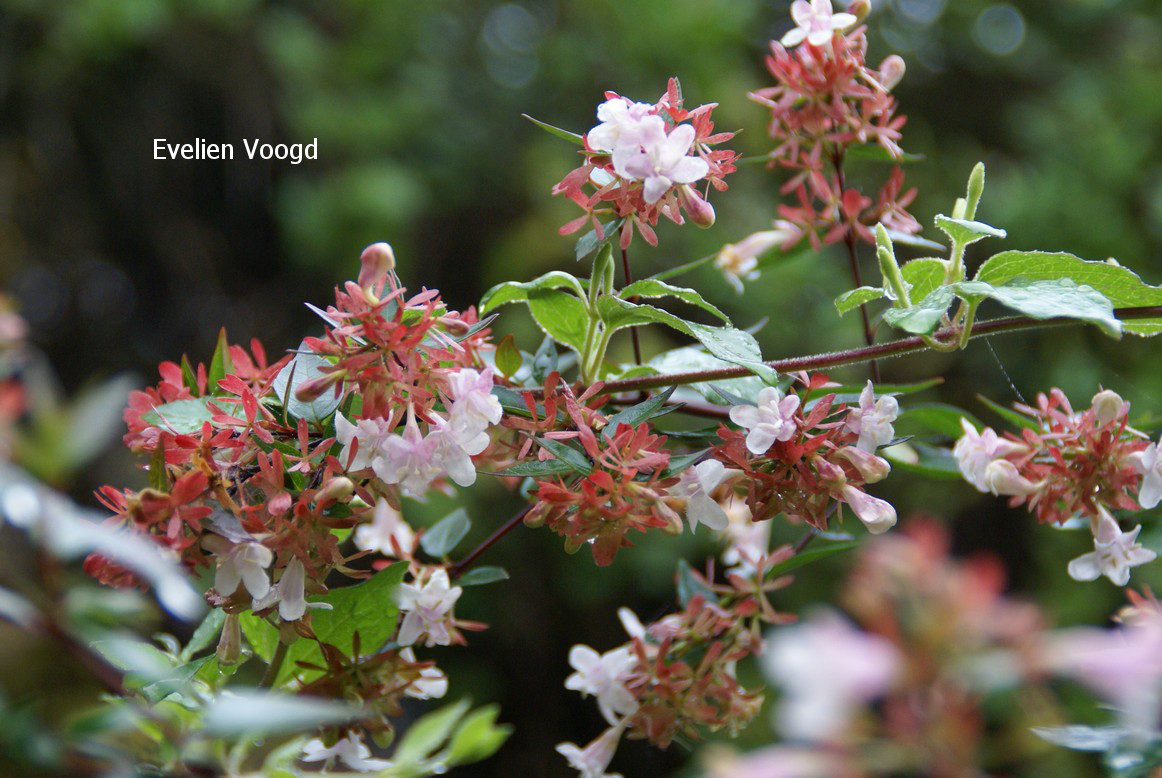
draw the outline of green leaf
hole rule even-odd
[[[526,114],[522,114],[522,117],[554,136],[582,146],[584,145],[583,137],[578,134],[559,128],[536,119]]]
[[[239,689],[226,696],[219,697],[207,704],[203,720],[204,733],[209,736],[235,739],[245,735],[309,731],[325,725],[342,723],[358,716],[361,711],[356,707],[338,703],[328,699]]]
[[[216,608],[211,610],[199,625],[182,651],[180,657],[182,661],[189,662],[194,656],[214,643],[220,635],[226,614],[222,609]]]
[[[442,558],[452,551],[470,530],[471,522],[466,512],[462,507],[451,513],[424,532],[420,539],[420,545],[427,554],[435,558]]]
[[[586,475],[593,471],[592,464],[586,455],[566,444],[553,439],[541,437],[535,440],[559,461],[568,465],[577,472]]]
[[[712,370],[732,367],[733,364],[708,353],[700,345],[684,347],[664,352],[652,358],[648,364],[643,366],[634,366],[624,372],[623,377],[631,377],[635,375],[668,375],[697,370]],[[697,392],[710,402],[721,403],[723,394],[735,396],[752,401],[767,384],[761,379],[753,375],[740,378],[729,379],[691,384],[686,387]]]
[[[569,289],[579,297],[585,297],[586,292],[580,280],[571,274],[560,271],[551,271],[531,281],[525,282],[507,282],[496,285],[487,291],[481,299],[479,307],[481,316],[488,313],[501,305],[514,302],[527,302],[529,292],[562,289]]]
[[[354,651],[353,635],[357,630],[360,634],[360,646],[363,656],[376,652],[394,633],[399,612],[393,596],[409,565],[405,562],[398,562],[381,571],[362,583],[332,590],[323,596],[310,598],[310,602],[323,602],[332,605],[332,610],[315,609],[311,611],[311,625],[319,641],[334,645],[349,657]],[[308,681],[318,676],[320,672],[297,667],[296,662],[302,661],[320,665],[324,664],[321,650],[314,640],[300,639],[290,646],[276,684],[280,684],[297,674]]]
[[[653,323],[664,324],[698,340],[711,354],[730,363],[746,367],[770,384],[777,380],[777,373],[762,361],[761,351],[756,340],[747,332],[730,327],[713,327],[686,321],[663,310],[647,305],[637,305],[615,297],[603,297],[598,300],[598,311],[609,330],[614,331],[627,327]]]
[[[325,368],[334,367],[325,357],[312,353],[298,353],[290,362],[281,369],[271,384],[272,392],[278,399],[281,404],[285,398],[287,412],[297,419],[303,419],[313,424],[322,424],[340,405],[343,398],[342,393],[329,388],[317,397],[307,402],[300,400],[296,397],[296,392],[300,386],[309,381],[321,378],[326,375]],[[299,348],[304,350],[308,348],[304,342]]]
[[[663,474],[663,478],[668,478],[676,476],[696,463],[706,455],[709,449],[703,449],[685,455],[675,456],[671,456],[669,463]]]
[[[509,334],[504,337],[498,345],[495,355],[494,363],[500,374],[507,378],[511,378],[521,367],[523,362],[521,354],[515,343],[513,335]]]
[[[957,295],[974,302],[978,299],[989,298],[1034,319],[1069,318],[1095,324],[1109,336],[1119,338],[1122,332],[1122,323],[1113,316],[1113,304],[1101,293],[1089,286],[1080,285],[1068,278],[1035,281],[1022,278],[1015,278],[997,286],[979,281],[962,282],[951,286]]]
[[[906,164],[925,160],[925,155],[904,152],[897,156],[894,155],[880,144],[872,143],[865,143],[849,147],[843,152],[845,161],[862,161],[893,164]]]
[[[589,314],[585,301],[566,292],[555,290],[536,290],[529,292],[528,305],[531,314],[542,330],[556,341],[580,353],[584,345]]]
[[[966,419],[979,430],[984,425],[970,413],[954,406],[938,403],[923,403],[910,406],[901,411],[894,425],[897,435],[910,435],[933,434],[951,438],[959,438],[963,433],[960,419]]]
[[[917,301],[922,300],[938,288],[944,284],[947,267],[945,260],[931,257],[925,257],[912,260],[901,266],[901,274],[910,287],[910,293],[912,300]]]
[[[1030,281],[1067,278],[1090,287],[1105,296],[1115,308],[1162,305],[1162,288],[1145,284],[1134,272],[1113,262],[1088,261],[1066,253],[1006,251],[995,255],[983,263],[977,273],[975,279],[998,287],[1020,276]],[[1141,336],[1150,336],[1162,333],[1162,317],[1124,322],[1124,331]]]
[[[166,468],[165,455],[165,446],[159,441],[152,455],[148,471],[150,487],[155,489],[163,493],[168,493],[170,488],[169,476]]]
[[[150,425],[182,435],[199,434],[204,422],[210,421],[216,413],[208,407],[206,399],[185,399],[157,406],[143,414],[142,419]]]
[[[725,323],[730,324],[729,318],[719,309],[705,300],[702,295],[693,289],[674,286],[658,279],[644,279],[630,284],[619,292],[618,296],[625,300],[634,297],[655,298],[672,297],[696,306],[717,317]]]
[[[824,547],[815,547],[801,551],[790,558],[769,568],[766,574],[767,579],[775,578],[805,565],[842,553],[855,549],[861,545],[856,541],[841,541],[832,543]]]
[[[243,633],[254,654],[264,661],[270,662],[275,652],[279,639],[278,630],[264,619],[257,616],[250,612],[240,613],[240,624]]]
[[[937,330],[954,297],[952,289],[948,287],[939,287],[916,304],[908,307],[887,309],[883,315],[884,321],[896,328],[910,333],[927,335]]]
[[[953,218],[942,214],[935,217],[935,225],[948,235],[953,242],[966,246],[988,237],[1005,238],[1008,234],[1002,229],[995,228],[982,222]]]
[[[591,230],[584,234],[577,242],[575,246],[575,258],[578,262],[595,251],[600,246],[607,243],[615,235],[625,219],[617,218],[602,225],[602,231],[606,238],[598,238],[596,229]]]
[[[560,475],[577,472],[573,466],[559,459],[550,460],[532,460],[518,463],[501,471],[491,474],[499,476],[529,477],[538,478],[543,476]]]
[[[707,587],[693,572],[686,560],[680,559],[677,566],[677,592],[679,601],[682,607],[686,607],[695,596],[701,595],[705,602],[718,604],[719,600],[712,590]]]
[[[843,293],[835,299],[834,303],[840,316],[862,305],[885,297],[885,291],[882,287],[862,286]]]
[[[483,585],[501,581],[508,580],[510,576],[504,568],[497,566],[480,566],[471,569],[456,579],[456,583],[461,586],[468,586]]]
[[[191,364],[187,355],[183,354],[180,363],[184,385],[190,392],[196,396],[200,393],[195,372]]]
[[[507,725],[497,726],[495,722],[500,711],[498,705],[488,705],[472,712],[462,721],[451,738],[447,754],[443,761],[450,766],[474,762],[489,758],[500,748],[512,732],[512,728]]]
[[[453,729],[470,707],[470,702],[465,699],[454,704],[445,706],[418,719],[406,732],[393,753],[392,762],[399,765],[406,765],[424,760],[445,742],[452,733]]]
[[[915,234],[907,233],[895,230],[887,230],[888,235],[894,245],[899,246],[901,245],[923,250],[943,252],[947,249],[943,244],[927,239]]]
[[[545,337],[534,355],[532,373],[534,381],[538,384],[543,384],[548,374],[558,370],[560,361],[553,338]]]
[[[606,437],[612,438],[619,424],[625,424],[634,427],[658,415],[665,403],[675,391],[677,387],[671,387],[665,391],[655,395],[642,402],[624,409],[608,418],[608,424],[602,429]]]
[[[207,391],[211,394],[219,394],[218,381],[234,371],[234,367],[231,361],[225,327],[220,330],[215,350],[213,354],[207,377],[208,379]]]
[[[1012,409],[1004,406],[978,393],[977,398],[992,411],[1019,429],[1024,428],[1034,430],[1038,429],[1037,423],[1029,417],[1019,413]]]

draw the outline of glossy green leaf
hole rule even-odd
[[[327,359],[317,354],[305,352],[308,346],[304,343],[299,345],[302,351],[281,369],[272,382],[272,392],[280,404],[285,401],[286,411],[296,419],[303,419],[312,424],[321,424],[332,415],[342,402],[342,392],[331,388],[309,402],[296,398],[296,392],[304,383],[324,377],[327,369],[333,366]]]
[[[532,290],[528,296],[528,307],[534,319],[543,331],[557,342],[580,353],[584,344],[589,314],[586,302],[564,291],[556,290]]]
[[[630,284],[619,292],[618,296],[627,300],[634,297],[651,298],[658,298],[671,297],[698,307],[722,320],[725,324],[730,324],[729,318],[718,308],[705,300],[702,295],[693,289],[674,286],[663,281],[655,279],[644,279]]]
[[[604,244],[608,245],[611,238],[617,236],[624,219],[620,218],[609,221],[601,226],[605,238],[599,238],[596,229],[590,230],[580,237],[575,246],[575,260],[580,261]]]
[[[1091,287],[1079,284],[1068,278],[1035,281],[1024,278],[1013,278],[1001,285],[994,285],[979,281],[961,282],[952,286],[954,293],[966,299],[987,298],[1034,319],[1070,318],[1096,325],[1106,334],[1116,338],[1121,336],[1123,324],[1114,317],[1112,303],[1101,293]]]
[[[644,401],[626,408],[610,416],[607,424],[603,429],[604,436],[612,438],[619,424],[623,424],[634,427],[658,415],[665,403],[674,393],[677,387],[672,387],[660,393],[656,394]]]
[[[482,298],[479,307],[482,316],[502,305],[515,302],[526,302],[530,292],[566,289],[583,298],[586,293],[581,281],[571,274],[560,271],[551,271],[531,281],[525,282],[504,282],[489,289]]]
[[[501,471],[491,474],[501,476],[528,477],[538,478],[544,476],[561,475],[578,472],[573,466],[559,459],[533,460],[518,463]]]
[[[830,543],[823,547],[812,547],[801,551],[790,558],[769,568],[766,574],[767,579],[771,579],[788,573],[798,568],[823,559],[858,548],[860,544],[856,541],[840,541]]]
[[[564,443],[550,438],[539,437],[535,441],[559,461],[568,465],[578,473],[587,474],[592,471],[592,464],[586,455]]]
[[[840,316],[865,304],[886,297],[885,290],[881,287],[863,286],[843,293],[836,298],[834,303]]]
[[[235,370],[231,360],[225,328],[221,328],[219,334],[216,346],[207,375],[207,391],[211,394],[217,394],[221,391],[218,387],[218,381]]]
[[[187,663],[197,654],[214,644],[220,635],[225,618],[225,611],[219,608],[215,608],[209,612],[197,628],[187,644],[183,649],[180,658]]]
[[[420,538],[420,545],[428,555],[438,559],[446,556],[461,542],[471,528],[471,522],[464,508],[459,508],[426,530]]]
[[[510,576],[504,568],[497,566],[482,566],[472,568],[456,579],[457,585],[464,586],[469,586],[484,585],[509,579]]]
[[[216,412],[211,410],[206,399],[185,399],[157,406],[143,414],[142,418],[147,424],[179,434],[188,435],[200,433],[204,422],[210,421]]]
[[[583,146],[584,142],[582,135],[559,128],[536,119],[526,114],[521,116],[555,137]]]
[[[947,234],[952,241],[966,246],[988,237],[1004,238],[1008,235],[1003,229],[995,228],[982,222],[953,218],[942,214],[935,217],[935,223],[937,227]]]
[[[910,296],[913,302],[920,301],[944,284],[947,267],[945,260],[931,257],[925,257],[911,260],[901,266],[901,274],[910,288]]]
[[[894,327],[913,334],[930,334],[938,329],[943,318],[954,298],[953,290],[948,287],[939,287],[918,303],[908,307],[887,309],[883,315],[884,321]]]
[[[497,725],[496,720],[500,711],[498,705],[489,705],[473,711],[464,718],[452,736],[444,762],[450,766],[475,762],[488,758],[497,752],[512,732],[512,727],[507,725]]]
[[[494,363],[499,373],[506,378],[511,378],[521,367],[523,363],[521,354],[515,343],[514,337],[510,334],[502,339],[496,348]]]
[[[1134,272],[1113,262],[1088,261],[1066,253],[1006,251],[995,255],[983,263],[977,273],[975,279],[998,287],[1020,277],[1029,281],[1067,279],[1094,289],[1108,299],[1115,308],[1162,305],[1162,288],[1146,284]],[[1141,336],[1152,336],[1162,332],[1162,317],[1124,322],[1124,331]]]

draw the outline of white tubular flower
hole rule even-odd
[[[1128,411],[1129,406],[1120,395],[1111,390],[1104,390],[1097,393],[1092,399],[1091,406],[1095,414],[1095,419],[1099,425],[1106,425],[1123,416]]]
[[[1068,574],[1076,581],[1094,581],[1103,574],[1117,586],[1126,586],[1129,580],[1131,568],[1154,560],[1158,555],[1135,541],[1142,527],[1137,526],[1129,532],[1123,533],[1115,519],[1103,508],[1099,507],[1099,518],[1094,540],[1095,550],[1074,559],[1068,564]]]
[[[984,473],[993,460],[1003,458],[1011,454],[1026,452],[1028,448],[1022,444],[1000,438],[992,428],[986,428],[980,433],[963,417],[961,423],[964,433],[954,446],[953,454],[965,479],[979,491],[988,493],[990,489]]]
[[[871,496],[854,486],[846,485],[841,488],[841,499],[849,505],[858,518],[872,534],[880,534],[885,532],[896,524],[897,516],[895,509],[891,504],[883,500]]]
[[[360,550],[377,552],[386,556],[398,558],[402,554],[410,554],[414,541],[414,531],[403,518],[401,513],[390,506],[384,498],[380,497],[377,501],[372,522],[358,527],[355,533],[354,543]]]
[[[447,676],[438,667],[430,666],[421,670],[419,679],[411,683],[404,692],[405,697],[423,700],[443,698],[446,694],[449,684]],[[399,656],[411,663],[418,662],[411,647],[400,649]]]
[[[427,441],[435,441],[435,462],[442,473],[446,473],[454,482],[463,487],[471,486],[476,480],[476,470],[469,454],[457,441],[450,427],[438,416],[433,414],[438,428],[429,433]]]
[[[572,743],[561,743],[556,746],[556,750],[568,760],[570,766],[580,772],[579,778],[623,778],[620,774],[605,773],[616,751],[625,728],[624,722],[609,728],[583,749]]]
[[[336,742],[333,746],[327,747],[321,739],[314,739],[304,744],[301,760],[305,762],[325,762],[329,764],[337,760],[349,769],[361,772],[382,771],[392,766],[390,761],[371,758],[371,751],[358,734],[352,732]]]
[[[359,471],[371,466],[374,458],[379,455],[381,447],[391,436],[391,430],[387,421],[381,418],[371,419],[359,419],[354,425],[340,413],[336,413],[335,418],[336,439],[343,447],[339,457],[339,463],[351,471]],[[354,440],[358,440],[358,451],[353,460],[347,464]]]
[[[387,484],[399,484],[404,495],[412,497],[423,497],[433,480],[443,475],[437,453],[438,438],[432,435],[424,438],[415,424],[408,424],[402,436],[394,434],[388,436],[381,447],[380,454],[372,460],[371,465],[376,475]]]
[[[248,542],[233,544],[216,535],[203,541],[208,548],[215,553],[217,565],[215,575],[214,587],[221,596],[230,597],[242,583],[251,597],[259,599],[267,595],[271,587],[270,579],[266,571],[273,561],[273,552],[258,542]]]
[[[735,501],[726,508],[729,523],[723,533],[728,545],[721,555],[721,559],[729,574],[749,576],[754,574],[760,560],[767,556],[770,546],[771,521],[753,522],[750,510],[743,501]]]
[[[597,107],[597,118],[601,123],[587,133],[587,138],[590,148],[599,151],[612,152],[621,145],[625,145],[622,136],[626,136],[625,140],[636,144],[640,143],[641,133],[638,125],[653,111],[653,106],[645,103],[633,103],[624,98],[618,97],[606,101]]]
[[[594,695],[603,716],[613,725],[619,717],[633,714],[638,708],[638,702],[625,686],[625,682],[639,661],[628,648],[622,647],[600,654],[588,646],[579,644],[572,647],[569,653],[569,663],[576,671],[565,680],[565,688],[579,692],[583,695]]]
[[[1138,496],[1138,501],[1142,508],[1147,509],[1153,508],[1162,502],[1162,457],[1159,457],[1158,445],[1151,442],[1146,449],[1130,455],[1128,459],[1132,465],[1143,477]]]
[[[838,615],[828,613],[814,616],[793,626],[779,628],[770,633],[767,652],[763,655],[763,667],[769,677],[785,691],[776,713],[777,728],[784,736],[815,742],[828,741],[842,734],[858,708],[887,691],[899,669],[899,654],[894,645],[883,637],[856,629]]]
[[[998,459],[989,462],[984,471],[984,481],[990,493],[1000,496],[1027,496],[1038,492],[1041,486],[1030,481],[1020,474],[1016,467],[1011,461],[1004,459]]]
[[[813,46],[819,47],[828,43],[836,30],[842,30],[855,24],[858,20],[854,15],[847,13],[834,13],[830,0],[795,0],[791,7],[791,15],[797,27],[786,33],[780,41],[784,47],[791,48],[800,44],[805,40]]]
[[[756,406],[738,405],[731,408],[729,414],[731,421],[748,430],[746,441],[747,449],[756,456],[765,454],[776,441],[786,441],[792,438],[796,431],[796,423],[793,416],[801,403],[797,395],[783,396],[781,391],[774,387],[766,387],[758,393]]]
[[[884,479],[890,474],[891,467],[887,460],[865,450],[850,445],[836,451],[835,456],[845,459],[857,470],[865,483],[875,483]]]
[[[870,379],[860,396],[859,407],[849,409],[845,422],[847,429],[859,436],[856,446],[862,450],[873,453],[881,446],[892,440],[894,436],[893,423],[898,415],[898,404],[895,398],[890,396],[882,396],[877,400],[874,395],[874,388]]]
[[[499,424],[504,413],[498,399],[491,392],[494,383],[492,367],[479,372],[473,369],[464,368],[450,373],[448,377],[452,401],[449,411],[449,428],[454,439],[470,455],[480,454],[491,442],[485,432],[489,426]]]
[[[401,584],[395,596],[400,611],[406,613],[399,630],[397,641],[401,646],[410,646],[426,635],[425,646],[450,645],[451,639],[447,626],[452,609],[462,592],[462,587],[451,587],[447,572],[441,569],[435,571],[422,587],[411,584]]]
[[[777,229],[753,233],[735,244],[726,244],[720,250],[715,260],[715,265],[721,272],[737,293],[741,294],[745,290],[742,282],[759,278],[758,259],[769,250],[790,240],[796,233],[794,227],[787,222],[777,221],[774,225]]]
[[[652,204],[660,200],[674,185],[694,183],[709,174],[709,164],[698,156],[688,156],[697,134],[692,124],[681,124],[666,135],[661,117],[652,116],[643,121],[648,133],[642,143],[635,148],[623,145],[615,149],[613,162],[620,176],[644,181],[643,195],[647,203]],[[652,130],[645,124],[651,120],[657,120]]]
[[[686,501],[686,516],[692,531],[696,531],[698,525],[702,524],[713,530],[724,530],[728,523],[728,518],[723,508],[711,496],[712,492],[726,479],[738,474],[741,471],[726,468],[720,461],[709,459],[682,471],[679,482],[670,491],[670,495]]]
[[[296,621],[302,618],[308,608],[331,610],[333,605],[326,603],[308,603],[305,599],[305,567],[296,556],[287,565],[278,583],[271,586],[265,596],[252,600],[252,610],[259,611],[271,607],[277,603],[280,617],[284,621]]]

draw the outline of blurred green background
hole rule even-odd
[[[318,326],[301,302],[327,303],[333,285],[356,274],[359,250],[375,240],[393,243],[406,284],[440,288],[451,307],[467,308],[493,283],[573,266],[572,243],[556,230],[578,211],[548,191],[575,163],[574,149],[522,120],[521,113],[584,132],[606,88],[643,100],[657,99],[671,74],[680,77],[689,106],[718,101],[718,127],[743,130],[732,147],[750,156],[768,150],[764,112],[745,95],[769,82],[762,61],[768,42],[790,27],[786,0],[481,1],[0,0],[0,282],[15,298],[69,393],[100,377],[127,371],[152,382],[157,361],[182,355],[207,360],[221,323],[238,343],[257,337],[275,354]],[[1152,283],[1162,282],[1162,27],[1157,0],[873,0],[870,63],[899,52],[909,71],[896,92],[908,119],[904,147],[926,158],[906,171],[921,193],[912,210],[926,226],[961,193],[972,163],[984,159],[989,179],[979,218],[1008,230],[1007,248],[1065,250],[1090,259],[1116,258]],[[594,706],[563,689],[568,646],[579,641],[604,650],[622,641],[614,608],[627,603],[646,619],[669,607],[675,556],[698,562],[712,547],[689,538],[652,537],[599,572],[585,554],[568,558],[550,533],[529,531],[507,540],[488,560],[510,567],[511,582],[465,595],[460,614],[492,623],[467,651],[432,651],[452,676],[452,694],[499,701],[518,731],[498,757],[465,775],[569,775],[552,745],[564,739],[585,742],[602,727]],[[918,398],[956,403],[995,424],[976,392],[1006,404],[1057,384],[1082,406],[1101,383],[1133,401],[1136,416],[1162,416],[1157,345],[1132,337],[1118,343],[1081,328],[976,341],[965,353],[884,362],[885,381],[945,375],[945,385]],[[1070,582],[1064,561],[1084,550],[1083,536],[1052,531],[963,485],[899,475],[884,486],[903,517],[920,509],[948,520],[960,553],[990,548],[1009,564],[1014,590],[1044,602],[1056,623],[1100,622],[1121,599],[1113,585]],[[849,286],[844,257],[832,250],[771,265],[740,297],[709,267],[687,279],[745,326],[770,319],[758,337],[770,359],[859,344],[856,318],[837,320],[830,300]],[[708,254],[770,224],[779,180],[761,166],[744,166],[713,199],[719,223],[708,231],[664,225],[658,250],[635,240],[631,256],[642,275]],[[80,685],[48,654],[1,632],[0,684],[53,721],[65,716]],[[154,161],[152,140],[234,142],[256,137],[273,142],[319,142],[317,162]],[[689,761],[678,746],[664,754],[631,742],[614,765],[630,776],[667,774]],[[128,457],[115,448],[71,484],[81,498],[101,482],[141,484]],[[479,535],[508,518],[518,503],[484,482],[468,496]],[[816,567],[777,601],[786,610],[828,596],[837,576]],[[496,326],[531,351],[539,340],[523,311],[507,310]],[[679,344],[661,331],[643,334],[649,353]],[[417,523],[441,517],[450,506],[434,504],[408,514]],[[1136,571],[1134,580],[1162,587],[1162,566]],[[747,734],[753,744],[770,737],[765,720]],[[855,173],[871,187],[887,169]],[[1162,551],[1162,535],[1147,527],[1145,541]],[[858,382],[866,373],[857,367],[835,377]],[[999,247],[976,244],[970,262]]]

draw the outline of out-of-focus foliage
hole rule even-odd
[[[236,339],[293,345],[312,323],[301,302],[352,271],[332,264],[374,240],[389,239],[410,263],[399,269],[409,285],[438,287],[455,307],[466,307],[497,281],[527,279],[571,262],[572,243],[555,232],[574,212],[547,191],[575,163],[574,150],[519,118],[523,111],[573,131],[586,129],[605,88],[653,101],[675,74],[694,103],[717,101],[720,127],[743,130],[733,145],[748,156],[767,152],[763,111],[744,96],[767,83],[761,61],[768,40],[786,31],[788,3],[780,0],[591,0],[587,2],[247,2],[239,0],[0,0],[0,282],[15,295],[38,343],[71,386],[124,369],[151,372],[156,361],[186,352],[205,358],[221,322]],[[981,218],[1007,227],[1010,248],[1066,250],[1091,260],[1115,256],[1154,284],[1162,279],[1162,25],[1155,0],[874,0],[872,59],[899,52],[909,66],[896,93],[908,121],[904,147],[926,158],[907,170],[921,192],[913,210],[925,227],[962,186],[972,162],[985,159],[991,179]],[[689,538],[624,554],[594,588],[585,559],[561,557],[552,539],[530,532],[494,552],[513,575],[504,603],[483,596],[471,605],[496,626],[450,674],[468,679],[475,696],[504,703],[518,733],[489,769],[505,775],[562,771],[550,749],[570,722],[593,713],[559,689],[568,644],[614,644],[612,604],[632,600],[646,613],[669,599],[672,554],[696,550]],[[976,343],[964,354],[885,363],[885,378],[904,381],[941,373],[949,380],[930,397],[971,409],[991,424],[997,420],[964,386],[1006,403],[1054,384],[1083,399],[1102,381],[1133,401],[1142,428],[1162,415],[1162,393],[1151,352],[1132,340],[1113,345],[1095,332]],[[952,522],[957,549],[992,548],[1011,566],[1014,586],[1039,596],[1057,623],[1101,620],[1120,600],[1114,587],[1094,583],[1083,598],[1058,561],[1083,551],[1073,536],[1035,528],[961,485],[907,482],[915,488],[891,496],[901,513],[927,505]],[[809,352],[859,339],[853,322],[836,318],[830,300],[850,286],[841,256],[802,254],[770,268],[727,311],[741,328],[770,317],[758,338],[769,358]],[[644,275],[703,255],[768,225],[775,214],[776,178],[758,165],[732,175],[730,191],[714,199],[719,224],[709,232],[671,230],[659,251],[635,244],[635,264]],[[35,718],[58,719],[69,704],[71,678],[53,675],[53,656],[40,656],[41,669],[11,680],[3,737],[37,749]],[[319,161],[302,163],[154,161],[152,139],[191,142],[198,137],[213,141],[319,141]],[[57,429],[32,420],[26,465],[62,485],[75,468],[47,445],[97,429],[87,418]],[[641,748],[633,774],[661,774],[685,761],[675,748],[664,757]],[[33,663],[31,646],[0,641],[6,669]],[[788,589],[786,610],[832,592],[821,584]],[[531,323],[512,315],[502,320],[528,351],[535,345]],[[499,495],[472,513],[497,525],[511,513]],[[705,268],[696,285],[723,293],[730,287]],[[1148,524],[1142,539],[1157,547],[1162,536]],[[1146,568],[1142,581],[1162,585],[1158,572]],[[448,511],[434,503],[429,520]]]

